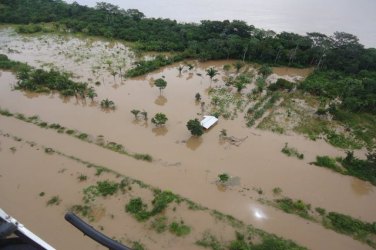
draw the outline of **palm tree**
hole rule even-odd
[[[132,111],[131,109],[131,113],[135,116],[136,121],[138,119],[138,115],[140,112],[140,110],[133,109]]]
[[[91,99],[92,102],[96,96],[97,98],[97,95],[95,91],[92,87],[90,87],[87,92],[87,96]]]
[[[213,77],[214,77],[218,74],[219,74],[217,70],[212,67],[206,70],[207,74],[205,75],[208,75],[210,78],[212,82]]]
[[[115,109],[115,105],[114,102],[106,98],[107,99],[102,100],[101,103],[101,107],[104,109]]]

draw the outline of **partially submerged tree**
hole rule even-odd
[[[218,177],[219,181],[222,183],[223,183],[227,182],[230,178],[230,176],[226,173],[221,173],[223,174],[219,174]]]
[[[206,72],[207,74],[205,75],[208,75],[210,78],[212,82],[212,80],[217,74],[219,74],[218,71],[219,70],[217,70],[212,67],[206,70]]]
[[[140,110],[133,109],[132,111],[131,109],[131,113],[135,116],[136,121],[138,119],[138,115],[140,112]]]
[[[201,99],[201,97],[200,93],[196,93],[195,98],[195,99],[198,103]]]
[[[167,83],[164,79],[160,78],[158,79],[156,79],[154,83],[156,87],[158,87],[160,90],[160,94],[162,93],[162,89],[166,88],[167,84]]]
[[[146,111],[142,111],[140,114],[143,116],[145,121],[148,119],[148,113]]]
[[[177,68],[179,72],[179,75],[181,75],[182,71],[184,68],[184,66],[183,65],[179,65],[179,67]]]
[[[201,136],[203,133],[204,132],[199,120],[197,119],[192,119],[188,121],[186,125],[188,129],[194,137],[195,136]]]
[[[112,101],[106,98],[107,99],[102,100],[101,103],[101,107],[104,109],[113,109],[114,111],[115,107],[115,103]]]
[[[165,125],[165,124],[168,119],[166,115],[162,113],[157,113],[151,120],[152,123],[159,127],[160,126]]]
[[[97,95],[95,91],[92,87],[90,87],[87,92],[87,96],[92,100],[90,101],[94,101],[94,98],[98,96]]]

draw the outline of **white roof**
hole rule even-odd
[[[216,117],[212,116],[204,116],[204,119],[200,122],[201,126],[202,126],[206,129],[208,129],[215,124],[218,120]]]

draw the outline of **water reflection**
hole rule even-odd
[[[356,194],[361,195],[366,195],[372,192],[373,190],[373,188],[372,184],[369,183],[358,179],[356,178],[352,178],[351,185],[352,189]]]
[[[253,215],[256,219],[261,220],[266,219],[268,218],[266,214],[259,208],[255,207],[251,207],[251,211],[252,217]]]
[[[167,102],[167,98],[161,95],[153,102],[157,105],[162,106],[166,104]]]
[[[163,136],[167,134],[168,130],[165,126],[161,126],[163,127],[156,127],[152,129],[152,132],[157,136]]]
[[[185,79],[188,80],[192,79],[194,74],[193,73],[189,73],[187,78]]]
[[[189,138],[186,142],[186,144],[187,148],[188,148],[194,151],[202,144],[203,140],[201,137],[195,137],[193,136]]]

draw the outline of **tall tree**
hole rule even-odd
[[[160,92],[160,94],[162,94],[162,90],[166,88],[167,84],[167,83],[164,79],[160,78],[158,80],[157,78],[154,82],[155,86],[159,88]]]

